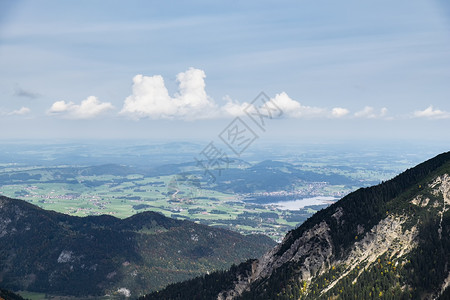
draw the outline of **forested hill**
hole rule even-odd
[[[148,295],[144,299],[219,299],[427,299],[435,298],[449,299],[450,287],[450,151],[439,155],[381,184],[355,191],[329,207],[317,213],[296,229],[288,233],[282,242],[258,260],[248,261],[225,272],[219,272],[192,280],[188,283],[175,284],[162,291]]]
[[[8,290],[5,290],[0,288],[0,300],[25,300],[24,298],[19,295],[12,292]]]
[[[136,297],[163,287],[170,283],[188,279],[215,270],[224,269],[249,258],[258,257],[276,244],[269,237],[257,235],[245,236],[224,229],[214,228],[187,221],[174,220],[153,212],[144,212],[122,220],[111,216],[76,217],[45,210],[21,200],[0,197],[0,287],[12,290],[23,290],[63,295],[84,296],[90,295],[121,294]]]

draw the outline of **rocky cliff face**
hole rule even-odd
[[[285,237],[283,242],[268,252],[257,261],[253,263],[252,269],[252,273],[247,277],[240,276],[237,281],[235,286],[231,289],[227,291],[223,291],[219,294],[218,299],[234,299],[242,295],[242,293],[249,289],[252,283],[260,281],[271,276],[274,271],[287,263],[295,263],[299,265],[299,273],[298,275],[300,280],[310,280],[315,273],[323,269],[330,264],[333,252],[332,250],[333,246],[330,238],[329,227],[326,222],[322,222],[308,230],[291,245],[289,249],[280,256],[275,255],[282,246],[284,241],[289,239],[289,235]]]
[[[450,156],[447,152],[437,165],[431,160],[418,167],[374,188],[360,190],[319,213],[299,228],[287,234],[282,242],[253,263],[252,270],[248,275],[237,278],[233,287],[219,293],[216,299],[326,299],[330,297],[334,299],[366,299],[374,297],[390,299],[412,298],[417,299],[434,299],[447,297],[450,284]]]

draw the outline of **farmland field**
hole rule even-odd
[[[133,146],[134,153],[139,149],[147,154],[140,164],[136,164],[136,156],[125,155],[129,149],[121,147],[100,149],[87,146],[77,151],[70,145],[65,158],[60,152],[65,146],[35,146],[34,148],[44,147],[46,151],[30,150],[31,146],[4,145],[0,158],[0,194],[25,200],[43,208],[77,216],[108,214],[122,218],[147,210],[158,212],[170,217],[189,220],[213,226],[220,226],[246,234],[263,233],[278,241],[289,230],[299,225],[315,212],[333,202],[318,202],[311,206],[292,209],[284,209],[276,203],[318,197],[329,197],[336,200],[358,188],[371,185],[394,176],[414,163],[415,159],[393,154],[388,160],[380,160],[376,153],[343,152],[336,150],[310,151],[300,154],[294,152],[278,153],[275,160],[262,160],[269,154],[255,151],[244,160],[235,158],[229,160],[225,169],[206,171],[196,162],[188,158],[194,156],[199,147],[189,144],[171,144],[167,145],[141,147]],[[179,156],[186,160],[168,164],[162,163],[175,157],[180,148],[187,152]],[[336,165],[336,156],[346,156]],[[114,163],[96,164],[97,161]],[[154,151],[153,156],[148,155],[148,151]]]

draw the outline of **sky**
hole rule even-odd
[[[260,137],[270,140],[300,140],[372,139],[450,142],[450,5],[443,0],[359,1],[355,0],[293,1],[43,1],[18,1],[0,0],[0,140],[17,139],[211,139],[219,136],[237,118]],[[270,108],[261,120],[261,107]],[[264,120],[263,128],[257,123]]]

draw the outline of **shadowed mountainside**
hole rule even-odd
[[[55,294],[80,296],[114,294],[121,288],[122,293],[137,296],[156,289],[160,289],[170,283],[188,279],[215,270],[228,268],[232,264],[253,257],[259,256],[275,244],[269,237],[255,235],[245,236],[224,229],[214,228],[187,221],[175,220],[153,212],[144,212],[122,220],[108,215],[84,217],[76,217],[45,210],[21,200],[0,197],[0,286],[12,290],[25,290]]]

